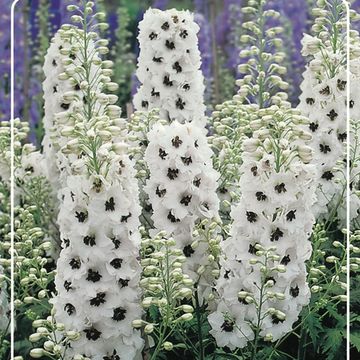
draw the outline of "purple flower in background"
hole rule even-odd
[[[154,0],[153,3],[152,7],[155,8],[162,10],[165,10],[167,7],[169,0]]]
[[[211,32],[209,22],[205,19],[204,15],[199,13],[195,13],[194,19],[196,23],[201,27],[198,34],[199,44],[199,49],[201,53],[201,57],[202,61],[201,68],[203,75],[206,81],[206,85],[205,96],[206,101],[210,100],[211,96],[212,67],[212,55]]]
[[[0,50],[2,55],[0,59],[0,120],[3,121],[8,120],[10,116],[10,99],[9,95],[10,87],[9,89],[10,66],[10,9],[11,1],[7,1],[5,6],[5,10],[0,15]]]
[[[2,56],[0,62],[0,121],[6,121],[10,119],[10,38],[10,31],[11,27],[10,18],[10,8],[13,1],[6,0],[4,6],[4,10],[0,16],[0,27],[2,31],[0,33],[0,47]],[[23,73],[23,69],[21,61],[24,57],[23,46],[24,48],[24,39],[27,34],[24,26],[23,11],[23,5],[19,2],[15,9],[14,29],[15,31],[15,41],[16,45],[15,50],[15,59],[14,63],[15,77],[14,82],[15,110],[14,115],[17,117],[22,115],[24,97],[22,89]]]

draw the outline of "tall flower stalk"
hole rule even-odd
[[[150,175],[145,188],[153,211],[152,218],[155,228],[159,231],[163,230],[174,238],[178,248],[182,249],[187,259],[183,269],[197,283],[209,256],[206,243],[194,242],[195,225],[203,219],[217,219],[218,200],[215,192],[218,174],[213,170],[211,160],[212,154],[207,142],[205,124],[203,97],[204,86],[200,66],[200,61],[196,35],[198,28],[189,12],[171,10],[163,12],[149,9],[140,25],[139,41],[141,50],[139,59],[138,76],[143,83],[134,99],[135,106],[140,109],[144,108],[149,109],[159,107],[160,118],[169,121],[170,125],[164,125],[159,122],[153,125],[147,136],[147,147],[145,153],[145,159]]]
[[[199,29],[192,16],[188,11],[169,10],[164,12],[154,9],[149,9],[139,27],[140,51],[137,74],[142,84],[134,98],[134,105],[137,110],[146,111],[159,108],[158,121],[152,124],[145,138],[137,137],[139,145],[145,152],[145,161],[149,177],[144,188],[148,196],[154,230],[150,229],[150,233],[164,231],[174,240],[183,262],[182,268],[184,275],[188,276],[193,283],[192,288],[194,292],[193,304],[196,313],[200,311],[200,307],[211,294],[211,287],[218,272],[217,260],[219,253],[218,199],[216,193],[218,175],[212,167],[212,155],[206,136],[203,96],[204,89],[203,78],[200,69],[200,55],[197,44],[197,33]],[[199,333],[201,346],[199,358],[204,356],[201,330]],[[164,316],[161,321],[167,321]]]
[[[57,294],[53,301],[56,321],[64,324],[66,330],[76,331],[76,341],[71,341],[71,347],[64,349],[64,358],[67,359],[79,354],[96,359],[134,359],[142,348],[143,342],[138,331],[132,328],[132,321],[141,316],[138,283],[140,279],[140,265],[137,259],[139,251],[139,220],[138,189],[135,182],[133,165],[127,154],[126,146],[123,142],[123,121],[120,117],[120,108],[116,106],[117,96],[105,93],[117,90],[118,86],[110,80],[112,62],[102,60],[102,55],[108,53],[107,41],[99,37],[98,31],[107,29],[107,24],[102,21],[106,14],[99,12],[93,13],[95,3],[82,1],[80,5],[69,5],[67,10],[75,12],[71,19],[75,25],[64,24],[55,37],[52,50],[48,52],[47,65],[60,74],[54,79],[44,81],[54,87],[49,90],[48,101],[56,101],[52,111],[47,113],[50,131],[60,134],[58,138],[48,133],[50,151],[54,151],[57,162],[57,172],[60,176],[59,187],[60,209],[58,219],[63,247],[58,261],[55,281]],[[59,94],[52,99],[49,95],[55,92]]]
[[[310,145],[314,152],[313,163],[318,169],[317,179],[319,184],[317,192],[318,201],[314,206],[313,211],[318,218],[326,220],[328,225],[337,219],[343,224],[345,223],[346,171],[344,164],[346,160],[346,141],[354,142],[351,152],[351,160],[356,160],[356,136],[357,129],[353,127],[358,117],[357,85],[360,73],[358,57],[359,51],[359,34],[355,31],[350,31],[350,84],[347,83],[346,40],[346,10],[342,1],[333,0],[320,2],[320,6],[314,9],[314,13],[317,17],[313,30],[315,36],[306,35],[303,39],[303,55],[310,59],[306,70],[303,75],[304,80],[301,86],[302,92],[299,108],[305,116],[309,117],[310,123],[306,129],[312,133],[313,137]],[[347,140],[347,106],[350,106],[350,116],[353,121],[351,138]],[[356,172],[354,168],[355,162],[350,162],[352,178]],[[354,11],[350,14],[353,20],[358,20],[359,16]],[[347,100],[347,89],[350,85],[351,98]],[[352,219],[357,216],[356,210],[351,215]],[[358,208],[354,194],[354,206]]]
[[[272,26],[272,19],[279,17],[279,13],[267,7],[267,2],[263,0],[254,0],[241,10],[250,19],[243,24],[245,32],[241,39],[249,47],[241,52],[240,56],[249,59],[239,66],[239,71],[245,75],[236,82],[240,87],[231,107],[220,107],[216,115],[216,127],[225,135],[230,124],[243,112],[244,125],[237,136],[241,149],[241,165],[233,187],[238,187],[230,214],[232,222],[228,239],[221,244],[224,256],[221,262],[221,273],[216,285],[218,297],[217,308],[208,318],[212,334],[220,347],[227,347],[250,359],[255,359],[262,341],[275,341],[291,331],[303,307],[309,302],[310,296],[305,263],[311,256],[312,248],[309,239],[314,221],[310,208],[315,199],[314,168],[308,164],[311,159],[311,150],[306,144],[312,136],[301,128],[309,121],[297,110],[291,109],[286,93],[281,91],[288,89],[288,84],[282,79],[287,69],[280,64],[285,56],[282,46],[282,41],[278,36],[283,28]],[[214,136],[213,143],[222,145],[222,138]],[[222,152],[232,151],[223,146]]]

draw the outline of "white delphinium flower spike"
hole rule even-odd
[[[291,330],[302,308],[309,301],[310,293],[306,280],[305,261],[309,259],[312,251],[311,244],[308,240],[311,233],[314,219],[310,209],[315,199],[314,168],[307,164],[310,159],[303,160],[307,147],[295,145],[299,135],[299,124],[305,121],[296,110],[279,108],[276,105],[258,112],[262,126],[253,133],[253,137],[243,142],[243,162],[241,169],[240,187],[242,191],[239,204],[233,207],[231,215],[233,222],[229,238],[221,244],[225,259],[221,262],[222,268],[216,289],[221,300],[216,311],[208,317],[212,328],[211,332],[216,339],[219,345],[232,348],[245,346],[249,340],[271,333],[271,340],[275,341]]]
[[[160,109],[160,118],[168,120],[176,120],[180,122],[200,121],[205,122],[204,115],[205,107],[203,99],[204,85],[204,80],[200,69],[201,63],[197,34],[199,27],[193,20],[193,15],[188,11],[178,11],[174,9],[163,11],[156,9],[150,9],[145,12],[144,18],[139,24],[139,34],[140,52],[138,63],[137,77],[142,84],[134,98],[134,105],[137,110],[150,110],[154,108]]]
[[[197,235],[196,226],[205,228],[215,221],[213,228],[217,228],[219,201],[216,193],[218,174],[212,167],[212,154],[206,136],[203,95],[204,90],[203,79],[200,69],[200,60],[197,37],[198,27],[189,12],[173,10],[163,11],[151,9],[144,14],[144,19],[140,24],[140,32],[139,36],[140,50],[138,76],[142,85],[134,100],[136,108],[144,110],[159,108],[160,118],[168,121],[170,125],[165,125],[160,120],[155,124],[147,135],[148,146],[145,152],[145,159],[150,175],[145,187],[153,212],[151,219],[158,232],[163,230],[175,239],[177,248],[181,249],[186,257],[184,273],[190,275],[193,281],[198,284],[200,277],[207,278],[206,273],[211,271],[217,262],[210,250],[207,240]],[[205,281],[200,293],[209,287],[209,282]],[[209,221],[206,225],[201,223],[204,219]]]
[[[58,145],[57,162],[61,188],[59,192],[60,208],[58,219],[63,246],[57,265],[56,283],[57,295],[53,300],[56,321],[63,324],[67,330],[80,334],[66,351],[66,360],[77,354],[97,360],[123,358],[127,360],[136,359],[144,345],[139,332],[132,327],[132,321],[141,317],[139,280],[141,269],[138,261],[140,241],[138,228],[140,211],[138,200],[139,195],[132,162],[129,158],[126,145],[121,141],[124,120],[120,119],[121,109],[115,105],[117,97],[105,92],[115,90],[118,86],[109,79],[112,72],[108,61],[101,60],[101,55],[107,52],[106,41],[98,38],[97,29],[106,29],[106,24],[94,20],[101,20],[105,15],[99,12],[92,15],[94,2],[86,2],[76,16],[72,16],[73,21],[82,23],[82,29],[72,25],[63,25],[59,35],[65,41],[62,50],[67,56],[63,61],[65,71],[58,76],[59,80],[81,87],[75,92],[61,94],[69,106],[64,117],[71,123],[58,122],[56,131],[62,138]],[[69,8],[76,10],[77,6]],[[58,113],[53,116],[58,119]]]
[[[303,48],[302,54],[311,58],[303,75],[304,79],[301,88],[302,92],[298,108],[310,119],[310,123],[304,129],[311,132],[313,138],[309,144],[314,151],[313,162],[318,171],[317,179],[318,183],[317,196],[318,200],[314,205],[313,211],[317,217],[331,222],[337,217],[344,226],[346,222],[345,198],[346,194],[346,143],[354,141],[353,137],[348,138],[347,129],[347,106],[350,106],[350,118],[354,121],[358,120],[360,112],[359,86],[360,70],[358,57],[360,46],[358,31],[350,31],[350,64],[347,64],[346,53],[346,9],[342,1],[326,1],[319,3],[320,9],[314,9],[320,23],[325,23],[329,31],[320,30],[316,25],[312,26],[315,36],[305,35],[302,42]],[[358,196],[352,191],[352,204],[351,221],[358,215],[359,205]],[[356,155],[352,147],[350,159],[351,174],[353,178]],[[350,99],[347,99],[347,91],[349,86],[347,76],[347,65],[349,65],[350,73]],[[359,15],[351,11],[352,20],[359,20]],[[354,190],[356,181],[351,181]],[[338,29],[338,33],[333,32],[334,27]]]
[[[241,52],[240,56],[249,60],[238,69],[244,76],[236,82],[240,88],[232,103],[223,108],[215,117],[220,119],[225,117],[223,127],[221,122],[214,125],[226,134],[226,126],[233,121],[226,118],[227,113],[236,116],[243,111],[246,115],[244,127],[237,137],[241,145],[240,156],[236,161],[240,164],[238,190],[232,200],[230,237],[221,243],[222,253],[220,276],[215,287],[218,301],[216,310],[208,316],[212,334],[220,346],[232,349],[249,346],[253,354],[257,354],[260,337],[266,341],[275,341],[290,331],[298,318],[301,310],[310,300],[310,291],[306,281],[307,274],[305,263],[311,256],[312,246],[308,240],[311,234],[314,218],[310,210],[315,198],[314,167],[309,164],[312,154],[306,143],[312,136],[301,128],[308,124],[308,119],[300,115],[300,111],[292,109],[286,94],[279,90],[285,90],[289,87],[283,77],[287,70],[281,65],[285,56],[279,34],[284,29],[272,26],[272,19],[281,16],[278,12],[268,9],[266,0],[251,0],[243,10],[249,15],[249,20],[242,25],[246,32],[241,38],[248,47]],[[220,136],[218,143],[222,145]]]

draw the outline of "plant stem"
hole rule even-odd
[[[300,337],[299,342],[297,359],[300,360],[305,360],[306,358],[306,346],[305,346],[307,339],[307,333],[303,325],[304,324],[301,324]]]
[[[196,289],[195,294],[195,300],[196,306],[195,310],[197,322],[197,326],[199,343],[199,360],[203,360],[204,358],[203,338],[202,336],[201,317],[199,301],[198,295],[198,291]]]

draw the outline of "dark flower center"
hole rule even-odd
[[[290,290],[290,295],[293,297],[297,297],[299,294],[299,287],[297,286],[295,287],[291,287]]]
[[[76,309],[75,308],[72,304],[68,303],[67,303],[64,308],[64,309],[67,313],[70,316],[74,313]]]
[[[316,101],[312,98],[306,98],[306,103],[309,105],[313,105],[315,102]]]
[[[257,221],[257,219],[258,215],[255,213],[250,211],[246,211],[246,215],[247,219],[250,223],[253,223]]]
[[[267,197],[263,192],[259,191],[260,192],[256,192],[256,194],[255,194],[258,201],[264,201],[268,198]]]
[[[280,194],[281,193],[285,193],[287,191],[284,183],[281,183],[279,184],[274,187],[275,191],[276,191]]]
[[[347,134],[346,132],[344,133],[339,133],[338,136],[337,135],[339,141],[344,142],[347,138]]]
[[[191,255],[195,252],[193,248],[192,249],[191,245],[187,245],[183,248],[183,252],[186,257],[191,257]]]
[[[168,22],[164,22],[162,26],[161,25],[161,29],[165,30],[165,31],[169,29],[170,27],[169,23]]]
[[[339,79],[337,81],[337,86],[340,91],[344,91],[346,87],[347,81]]]
[[[276,228],[276,230],[272,232],[271,237],[270,235],[270,240],[271,242],[276,241],[278,241],[282,236],[283,238],[284,233],[278,228]]]
[[[257,243],[253,244],[255,245],[249,244],[249,246],[248,253],[253,254],[255,254],[257,250],[256,251],[256,247]]]
[[[223,324],[221,326],[222,331],[228,332],[232,332],[234,329],[234,325],[235,325],[233,321],[227,320],[225,320]]]
[[[184,142],[178,137],[180,136],[176,136],[176,137],[172,139],[172,144],[175,148],[179,148],[179,146]]]
[[[312,132],[314,132],[318,129],[319,125],[316,123],[313,122],[309,124],[309,127]]]
[[[191,195],[186,195],[188,196],[184,196],[181,200],[180,203],[186,206],[188,206],[191,201],[192,197]]]
[[[153,32],[152,31],[149,35],[149,39],[152,40],[156,39],[157,38],[157,34]]]
[[[116,237],[112,237],[111,240],[113,243],[115,247],[115,249],[118,249],[119,248],[121,244],[121,240],[117,239]]]
[[[338,115],[334,109],[333,109],[326,115],[332,120],[330,121],[334,121],[337,117]]]
[[[106,297],[106,293],[104,292],[99,292],[101,293],[97,293],[96,297],[90,299],[90,305],[93,306],[97,306],[97,307],[106,302],[105,297]]]
[[[130,213],[127,215],[122,216],[120,221],[123,222],[127,222],[127,220],[133,215]]]
[[[98,271],[95,271],[91,269],[90,270],[89,268],[88,273],[86,280],[88,281],[95,282],[93,283],[100,281],[100,280],[102,277]]]
[[[154,87],[151,92],[151,96],[158,97],[160,96],[160,92],[155,91]]]
[[[115,308],[113,312],[113,316],[112,319],[116,321],[120,321],[125,319],[126,309],[125,309],[121,307],[117,307],[119,308]]]
[[[96,341],[100,336],[101,334],[102,333],[93,327],[84,330],[87,339],[90,340]]]
[[[191,162],[192,164],[192,160],[191,156],[187,157],[181,157],[182,162],[186,165],[189,166],[190,164]]]
[[[122,279],[120,278],[118,282],[120,283],[118,284],[122,287],[121,288],[127,287],[130,280],[128,279]]]
[[[81,262],[79,258],[74,258],[70,260],[69,265],[70,265],[72,269],[80,269],[81,265]]]
[[[322,95],[330,95],[330,88],[331,87],[327,86],[326,87],[320,90],[319,93]]]
[[[195,178],[193,181],[194,186],[195,186],[199,188],[201,183],[201,178]]]
[[[166,40],[165,44],[166,48],[168,48],[170,50],[174,50],[175,48],[175,46],[174,42],[167,40]]]
[[[72,285],[71,287],[72,283],[69,281],[65,281],[64,284],[64,288],[65,288],[67,292],[72,289]]]
[[[179,35],[181,38],[185,39],[188,35],[188,34],[187,30],[182,30]]]
[[[84,223],[88,216],[88,213],[86,212],[77,212],[76,210],[75,215],[76,219],[77,218],[79,222]]]
[[[156,194],[158,197],[162,197],[166,194],[167,190],[165,189],[160,190],[158,185],[156,189]]]
[[[330,180],[334,177],[334,174],[330,171],[326,171],[322,174],[321,178],[325,179],[329,181]]]
[[[287,255],[283,257],[281,261],[281,264],[286,266],[291,260],[289,255]]]
[[[178,177],[179,170],[178,169],[174,169],[168,168],[167,177],[171,180],[173,180]]]
[[[296,218],[296,214],[295,216],[296,210],[292,210],[288,212],[286,216],[287,221],[291,221],[290,222]]]
[[[171,210],[170,210],[167,216],[167,219],[171,221],[173,223],[180,222],[180,220],[173,215]]]
[[[182,68],[180,64],[178,63],[180,62],[175,62],[172,67],[177,73],[178,73],[182,72]]]
[[[168,154],[167,152],[166,154],[166,151],[160,148],[159,149],[159,156],[162,160],[166,160],[165,159]]]
[[[86,235],[83,239],[84,244],[88,246],[89,246],[93,247],[92,246],[96,245],[96,241],[94,240],[96,240],[95,236],[91,235],[92,236],[88,235],[87,237]]]
[[[175,105],[177,106],[175,107],[181,110],[183,110],[186,104],[181,98],[178,98],[176,101]]]
[[[166,76],[164,76],[163,83],[165,86],[171,86],[169,87],[173,86],[173,81],[170,81],[170,79],[168,75]]]
[[[114,258],[110,263],[110,265],[116,269],[120,269],[122,265],[123,260],[119,258]]]
[[[104,355],[103,360],[121,360],[119,355],[117,355],[117,353],[115,349],[113,350],[113,354],[108,356],[105,356]]]

